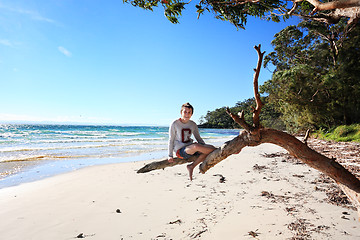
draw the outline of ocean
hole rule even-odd
[[[84,167],[103,164],[108,164],[133,161],[137,161],[166,158],[167,154],[168,134],[168,127],[142,126],[112,126],[68,125],[52,125],[4,124],[0,126],[0,188],[12,186],[23,183],[37,180]],[[199,129],[202,137],[207,144],[211,144],[217,147],[238,135],[239,130],[229,129]]]

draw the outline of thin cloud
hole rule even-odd
[[[0,45],[1,45],[9,47],[16,47],[20,45],[22,45],[22,43],[20,42],[18,42],[6,39],[0,39]]]
[[[45,17],[43,17],[39,15],[33,15],[32,17],[34,20],[43,21],[50,23],[55,23],[57,22],[53,20]]]
[[[0,3],[0,8],[11,12],[17,13],[23,15],[25,15],[33,19],[38,21],[42,21],[50,23],[55,23],[57,22],[49,18],[47,18],[38,13],[39,12],[24,9],[20,8],[15,8],[7,6],[4,5]]]
[[[0,44],[5,46],[12,47],[13,45],[13,44],[10,40],[4,39],[0,39]]]
[[[61,53],[68,57],[71,57],[72,55],[72,53],[65,48],[61,46],[59,46],[58,49]]]
[[[77,116],[58,116],[54,117],[38,116],[31,115],[13,114],[0,113],[0,123],[55,123],[62,124],[66,123],[70,124],[74,123],[91,124],[109,124],[113,121],[110,119],[94,117],[82,117],[81,115]]]

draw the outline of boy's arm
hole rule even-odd
[[[168,155],[169,159],[172,158],[173,158],[174,142],[176,133],[175,132],[175,128],[174,123],[172,123],[169,129],[169,134],[168,151]]]
[[[194,123],[194,129],[193,134],[198,143],[205,144],[205,142],[201,137],[199,133],[198,126],[197,127],[196,123]]]

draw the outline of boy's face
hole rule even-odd
[[[192,109],[185,107],[181,110],[181,115],[182,119],[186,120],[184,119],[189,120],[191,118],[192,114]]]

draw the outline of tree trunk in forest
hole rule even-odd
[[[238,154],[244,147],[251,146],[257,146],[264,143],[271,143],[282,147],[287,150],[290,154],[302,161],[311,167],[320,171],[333,179],[345,193],[356,208],[357,208],[360,221],[360,180],[341,165],[334,160],[327,157],[309,148],[306,143],[302,142],[295,137],[284,132],[272,129],[263,128],[260,124],[259,120],[259,116],[263,103],[261,102],[260,95],[258,91],[258,78],[264,53],[260,51],[260,45],[255,47],[259,57],[257,66],[254,77],[254,93],[257,107],[253,107],[253,124],[251,125],[244,120],[244,114],[240,112],[237,116],[233,114],[227,109],[228,114],[244,129],[237,137],[225,143],[208,155],[204,161],[200,165],[200,172],[204,173],[229,156],[233,154]],[[177,159],[172,163],[168,163],[167,159],[161,161],[148,164],[139,170],[138,173],[148,172],[157,169],[163,169],[167,167],[194,161],[197,157],[197,155],[187,160]]]

